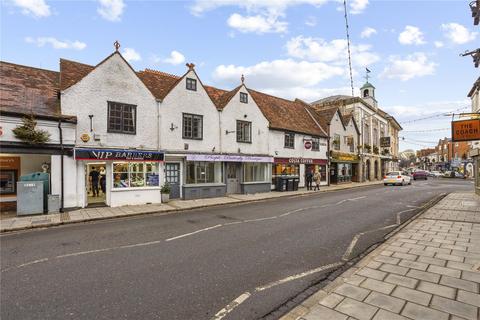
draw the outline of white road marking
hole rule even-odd
[[[396,216],[396,221],[397,225],[400,225],[401,223],[401,214],[407,212],[412,211],[418,209],[416,208],[412,208],[410,209],[404,210],[397,213]]]
[[[224,308],[219,311],[215,315],[212,319],[213,320],[219,320],[223,318],[236,308],[239,305],[249,298],[252,295],[248,292],[245,292],[235,299]]]
[[[299,274],[293,275],[277,281],[269,283],[269,284],[262,286],[257,287],[254,292],[259,292],[287,282],[308,276],[312,274],[327,270],[333,268],[343,265],[343,262],[336,262],[338,263],[334,263],[316,268]]]
[[[421,208],[421,206],[408,205],[405,207],[412,208]]]
[[[365,198],[368,196],[362,196],[360,197],[348,199],[350,201],[354,201]]]
[[[50,259],[46,258],[42,258],[42,259],[35,260],[33,261],[18,265],[17,268],[19,268],[34,264],[48,261]]]
[[[218,225],[213,226],[198,230],[196,230],[196,231],[184,234],[174,237],[166,239],[165,241],[169,242],[170,241],[186,237],[192,235],[202,232],[217,228],[222,226],[222,224],[218,224]]]
[[[398,224],[394,224],[390,225],[359,233],[355,235],[347,249],[341,259],[344,261],[348,261],[350,256],[353,251],[353,250],[359,239],[362,235],[376,231],[378,231],[391,228],[398,226]]]

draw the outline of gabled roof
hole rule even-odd
[[[243,85],[239,85],[239,86],[230,91],[224,90],[209,86],[204,86],[208,94],[218,109],[223,110],[230,101],[236,94]]]
[[[305,106],[300,100],[292,101],[270,95],[250,89],[247,89],[253,99],[269,122],[270,124],[270,129],[283,130],[323,137],[327,137],[326,133],[321,128],[310,115]]]
[[[141,80],[157,99],[163,100],[174,87],[180,82],[183,77],[178,76],[151,69],[146,69],[143,71],[137,72],[137,74]]]
[[[65,59],[60,59],[60,90],[62,91],[77,83],[92,71],[95,67],[93,66]]]
[[[476,90],[480,90],[480,76],[474,83],[472,87],[467,96],[468,98],[472,97],[475,91]]]

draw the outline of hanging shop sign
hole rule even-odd
[[[389,137],[380,137],[380,147],[385,148],[390,147],[391,145],[391,138]]]
[[[359,156],[355,154],[343,153],[339,152],[331,151],[331,160],[337,162],[342,161],[351,162],[355,162],[359,161]]]
[[[190,154],[186,156],[186,161],[201,161],[214,162],[218,161],[231,162],[258,162],[269,163],[273,162],[273,157],[261,156],[253,156],[233,155],[229,155],[197,154]]]
[[[310,149],[312,148],[312,141],[307,140],[307,141],[304,142],[304,145],[305,149],[309,150]]]
[[[452,121],[452,141],[456,142],[459,141],[467,141],[480,140],[480,119],[472,119],[468,120]]]
[[[302,158],[274,158],[274,163],[289,164],[327,164],[327,160],[326,159],[322,159]]]
[[[147,151],[127,150],[100,149],[93,149],[75,148],[74,150],[75,160],[108,160],[131,161],[139,161],[160,162],[164,161],[164,153],[160,152]]]

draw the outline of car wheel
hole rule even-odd
[[[410,178],[408,185],[411,185],[412,183],[411,179]]]
[[[388,184],[386,183],[384,183],[384,186],[388,186]]]
[[[405,180],[402,180],[401,186],[405,186]]]

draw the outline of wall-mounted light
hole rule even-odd
[[[238,149],[238,153],[241,153],[241,149],[239,147]]]
[[[215,152],[215,147],[213,147],[212,150],[212,152]]]
[[[173,131],[176,129],[178,129],[178,126],[177,126],[172,123],[171,122],[170,130]]]
[[[230,133],[234,133],[237,131],[232,131],[226,130],[225,133],[227,135]]]
[[[244,118],[247,118],[247,114],[244,114]]]
[[[275,155],[278,155],[278,151],[274,151]]]
[[[94,116],[93,114],[87,116],[90,118],[90,132],[94,131],[93,130],[93,122],[92,120]]]

